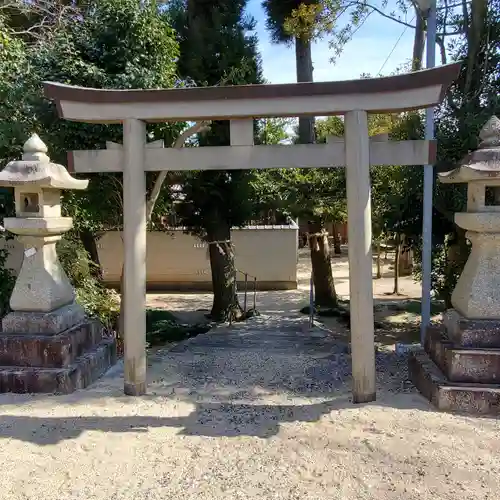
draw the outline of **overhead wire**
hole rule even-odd
[[[402,38],[406,32],[409,26],[405,26],[403,30],[390,52],[382,65],[377,74],[380,76],[384,68],[394,52]],[[410,22],[411,23],[415,19],[414,15]]]

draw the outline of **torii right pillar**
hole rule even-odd
[[[466,235],[472,246],[469,257],[452,295],[453,308],[444,313],[442,323],[427,329],[424,349],[411,353],[409,364],[411,378],[420,391],[439,409],[479,414],[500,414],[500,195],[500,120],[494,116],[485,125],[481,131],[479,148],[465,158],[460,167],[440,175],[440,181],[446,183],[468,183],[467,211],[455,214],[455,224],[467,231]]]

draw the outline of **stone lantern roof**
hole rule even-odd
[[[11,161],[0,173],[0,186],[9,187],[17,187],[27,185],[41,188],[62,189],[86,189],[89,181],[76,179],[71,176],[64,166],[50,162],[50,158],[47,155],[47,147],[37,134],[33,134],[25,143],[23,149],[24,153],[21,160]]]
[[[490,182],[497,184],[500,180],[500,119],[493,115],[483,127],[479,135],[481,142],[476,150],[468,154],[464,159],[459,167],[451,171],[439,174],[440,181],[444,183],[464,183],[477,181]]]

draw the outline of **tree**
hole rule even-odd
[[[256,37],[253,33],[254,20],[245,15],[246,0],[220,0],[213,2],[202,0],[180,0],[171,5],[170,12],[179,36],[180,54],[178,65],[180,75],[199,86],[226,84],[236,85],[262,82],[262,77]],[[188,173],[183,181],[183,199],[177,205],[177,217],[181,223],[208,243],[214,296],[211,315],[214,320],[221,321],[240,315],[241,311],[235,291],[236,270],[234,260],[234,251],[231,239],[231,227],[244,225],[253,215],[251,183],[254,174],[250,171],[205,171]],[[198,135],[196,146],[206,147],[230,145],[229,122],[213,122],[209,131]]]
[[[500,54],[498,49],[500,42],[500,2],[476,0],[469,4],[465,3],[461,4],[461,12],[445,26],[449,32],[459,31],[458,39],[441,52],[445,60],[463,61],[461,73],[448,94],[445,102],[436,118],[436,136],[438,140],[438,162],[435,170],[442,171],[451,169],[471,150],[478,146],[478,136],[480,129],[491,115],[500,113]],[[462,210],[466,202],[466,198],[464,186],[436,184],[434,200],[434,233],[437,237],[437,244],[433,245],[433,272],[432,277],[433,289],[444,298],[447,305],[451,307],[451,293],[467,259],[470,249],[465,232],[454,223],[454,212]]]
[[[313,71],[311,45],[314,35],[316,20],[314,13],[321,11],[320,0],[264,0],[262,3],[267,15],[266,25],[273,42],[288,45],[295,43],[295,50],[297,82],[313,82]],[[305,144],[314,142],[314,122],[313,118],[304,117],[299,119],[299,138],[300,142]],[[307,17],[299,17],[299,22],[295,34],[287,29],[286,21],[302,6],[308,6],[311,10],[307,11],[312,14]]]
[[[267,14],[267,27],[274,42],[288,44],[295,42],[295,47],[297,82],[313,82],[313,73],[311,43],[318,33],[319,16],[322,11],[322,6],[320,0],[264,0],[262,4]],[[331,268],[328,234],[325,230],[326,214],[323,203],[314,209],[305,210],[303,216],[307,216],[312,269],[316,301],[317,305],[329,307],[336,306],[337,300]],[[298,142],[304,144],[315,142],[314,117],[300,117],[299,121],[298,134]],[[295,179],[299,184],[307,180],[312,175],[311,171],[306,171],[302,176],[298,175]],[[317,172],[311,181],[318,181],[324,173]],[[292,27],[289,22],[292,17],[297,21]],[[296,191],[304,194],[304,189],[300,188]],[[316,199],[316,193],[312,200]]]
[[[42,81],[49,80],[97,88],[146,88],[171,87],[177,82],[176,63],[178,55],[178,45],[167,18],[154,1],[126,0],[101,0],[88,4],[88,9],[79,12],[73,5],[70,16],[60,16],[55,31],[40,30],[34,40],[25,40],[25,32],[31,33],[29,25],[24,24],[25,29],[20,36],[16,30],[5,26],[11,38],[24,49],[14,68],[7,68],[7,76],[0,85],[0,158],[4,161],[19,157],[23,142],[35,130],[48,145],[52,160],[65,164],[67,150],[80,149],[97,149],[105,147],[106,141],[121,141],[122,133],[121,126],[90,125],[68,122],[58,118],[54,105],[43,97]],[[97,260],[96,236],[99,231],[121,228],[122,210],[121,198],[122,192],[120,175],[100,174],[92,177],[89,189],[81,193],[65,193],[64,207],[67,214],[73,216],[75,229],[92,259]],[[151,174],[146,178],[150,194],[149,216],[155,205],[163,214],[166,206],[159,207],[156,201],[168,199],[168,190],[161,190],[165,176]],[[153,125],[148,128],[151,139],[163,139],[170,145],[180,126]],[[39,3],[25,2],[26,13],[33,6],[35,22],[39,22]]]
[[[346,205],[345,174],[344,169],[339,168],[325,169],[315,168],[313,169],[279,169],[263,170],[259,172],[254,183],[256,197],[260,202],[263,208],[276,210],[295,218],[299,217],[309,221],[309,241],[313,271],[313,279],[315,290],[315,304],[320,307],[334,307],[338,304],[333,280],[329,246],[328,245],[328,235],[324,230],[325,221],[343,222],[346,217]],[[326,120],[317,121],[319,142],[325,142],[327,135],[338,135],[343,133],[343,123],[337,116]]]
[[[42,96],[42,81],[48,80],[96,88],[153,88],[174,86],[176,79],[177,42],[167,19],[158,9],[155,2],[142,2],[138,0],[104,0],[96,3],[90,11],[79,17],[79,22],[67,22],[47,40],[41,39],[36,42],[36,50],[27,51],[22,67],[10,72],[11,81],[5,86],[0,107],[0,116],[11,119],[2,119],[0,126],[0,160],[5,161],[19,156],[23,142],[35,130],[47,144],[53,160],[65,164],[67,151],[75,149],[96,149],[105,147],[107,141],[121,141],[121,126],[90,125],[67,122],[58,118],[54,105]],[[105,229],[115,229],[121,225],[121,185],[119,176],[99,174],[93,177],[88,190],[79,194],[68,194],[65,206],[74,218],[78,230],[95,232]],[[170,145],[179,128],[156,125],[149,128],[151,139],[163,139]],[[147,180],[151,189],[154,183],[154,175]]]

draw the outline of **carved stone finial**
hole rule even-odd
[[[48,148],[45,144],[35,132],[25,143],[23,147],[23,151],[24,153],[22,157],[23,161],[41,161],[45,162],[50,160],[46,153],[48,152]]]
[[[500,146],[500,119],[494,115],[488,120],[482,128],[479,135],[481,142],[478,148],[486,148],[491,147]]]

